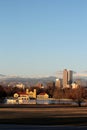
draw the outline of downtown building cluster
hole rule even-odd
[[[71,70],[64,69],[63,72],[63,79],[58,79],[57,77],[55,85],[57,88],[67,89],[65,88],[77,88],[78,87],[77,83],[73,82],[73,71]]]

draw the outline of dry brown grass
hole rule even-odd
[[[7,107],[0,108],[0,123],[8,123],[23,124],[44,125],[87,125],[87,107],[58,107],[56,106],[52,107],[54,106],[48,107],[47,106],[41,107],[43,106],[35,107],[35,106],[33,107],[29,106],[31,107],[25,107],[27,108],[22,107],[21,108],[19,107],[18,107],[14,108],[16,107],[10,108],[12,107],[5,108]]]

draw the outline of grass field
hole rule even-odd
[[[54,105],[5,105],[1,105],[0,108],[0,123],[3,124],[3,123],[6,124],[6,123],[9,124],[20,124],[37,125],[87,125],[87,107],[76,107],[66,106],[62,105],[64,106]]]

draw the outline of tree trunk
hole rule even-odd
[[[82,102],[78,101],[78,106],[81,107],[81,103]]]

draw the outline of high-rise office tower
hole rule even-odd
[[[63,74],[63,88],[66,88],[68,83],[68,73],[67,69],[64,69]]]
[[[68,84],[71,84],[72,83],[72,79],[73,73],[70,69],[68,72]]]
[[[66,69],[64,69],[63,74],[63,88],[68,88],[66,87],[72,83],[72,71],[70,69],[69,71]]]

